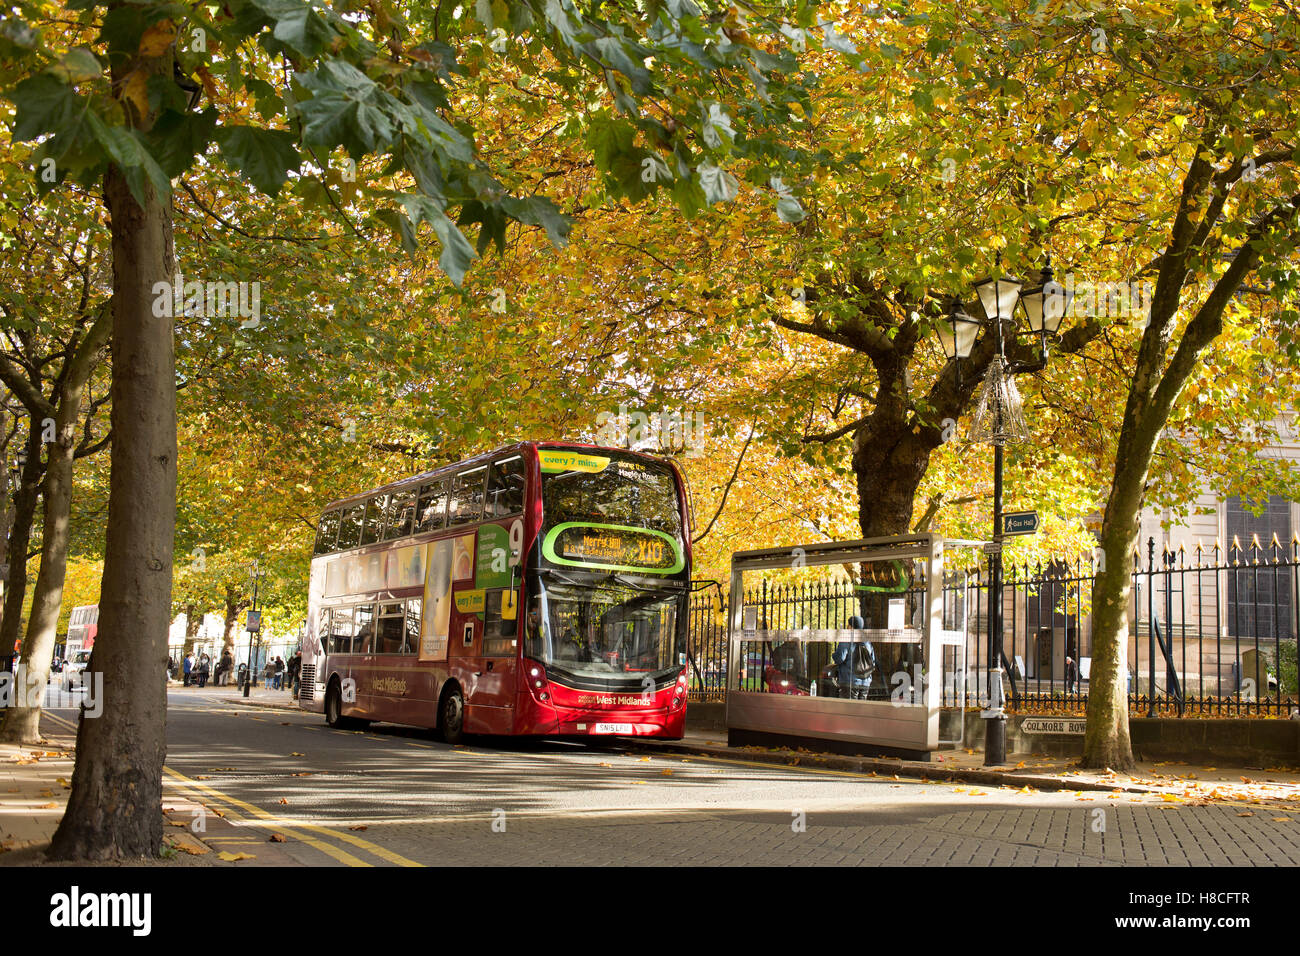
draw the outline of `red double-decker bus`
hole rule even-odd
[[[311,570],[310,596],[299,705],[323,713],[331,727],[382,721],[436,728],[447,742],[458,742],[466,735],[627,735],[681,738],[687,698],[686,647],[691,562],[688,501],[679,471],[670,461],[634,452],[578,444],[523,442],[333,503],[321,515]]]

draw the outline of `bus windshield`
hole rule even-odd
[[[542,575],[530,607],[526,653],[552,670],[563,673],[580,686],[611,690],[641,690],[647,676],[657,683],[674,678],[680,669],[679,655],[684,651],[688,588],[666,582],[645,586],[620,581],[616,576],[580,582],[557,574]]]
[[[549,528],[571,522],[602,525],[617,525],[652,529],[679,539],[682,531],[682,518],[675,475],[667,464],[609,451],[583,456],[541,448],[543,511]]]

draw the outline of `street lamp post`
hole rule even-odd
[[[1006,763],[1006,720],[1003,684],[1003,569],[1002,565],[1004,445],[1023,430],[1013,383],[1003,384],[1007,353],[1002,321],[1014,318],[1017,303],[1023,308],[1030,331],[1038,334],[1043,362],[1047,360],[1047,336],[1057,332],[1069,303],[1063,289],[1053,282],[1049,259],[1037,286],[1026,290],[1021,282],[1008,276],[986,279],[974,285],[986,319],[994,325],[995,349],[980,406],[980,416],[987,416],[988,440],[994,447],[993,543],[989,555],[989,640],[987,666],[990,685],[988,707],[981,713],[986,722],[985,766],[998,766]],[[959,303],[953,303],[946,322],[939,322],[938,334],[947,359],[954,361],[970,357],[982,323],[964,312]],[[996,269],[1002,269],[999,252]],[[1008,378],[1016,370],[1007,369]]]
[[[248,618],[247,628],[249,635],[249,647],[245,681],[242,694],[246,698],[250,697],[251,684],[253,679],[253,668],[254,664],[253,649],[254,635],[260,631],[260,615],[257,608],[258,596],[258,585],[261,574],[259,565],[255,561],[253,573],[253,594],[252,605]]]

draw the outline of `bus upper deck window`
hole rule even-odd
[[[449,525],[454,526],[479,521],[483,517],[484,489],[487,470],[485,465],[459,474],[453,479],[451,498],[449,508]]]
[[[360,541],[365,508],[364,503],[347,508],[343,511],[338,534],[337,549],[341,551],[357,547]]]
[[[445,479],[422,486],[420,491],[417,509],[418,532],[425,532],[445,528],[447,500],[447,483]]]
[[[522,513],[524,504],[525,480],[523,459],[519,456],[492,463],[488,481],[487,494],[487,518],[497,518]]]

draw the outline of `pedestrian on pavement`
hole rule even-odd
[[[234,665],[233,657],[228,649],[224,649],[220,661],[219,667],[222,675],[221,680],[217,683],[228,682]]]
[[[274,689],[279,690],[283,689],[284,683],[285,664],[282,658],[277,656],[275,660],[274,683]]]
[[[302,663],[301,652],[297,651],[291,659],[288,666],[288,678],[291,694],[294,698],[298,697]]]
[[[185,656],[183,663],[183,686],[190,686],[192,673],[194,662],[193,653],[191,652]]]
[[[198,667],[198,686],[201,688],[205,687],[208,679],[211,667],[210,657],[206,653],[201,656]]]
[[[274,662],[268,660],[263,670],[265,685],[265,689],[271,689],[273,684],[275,671]]]

